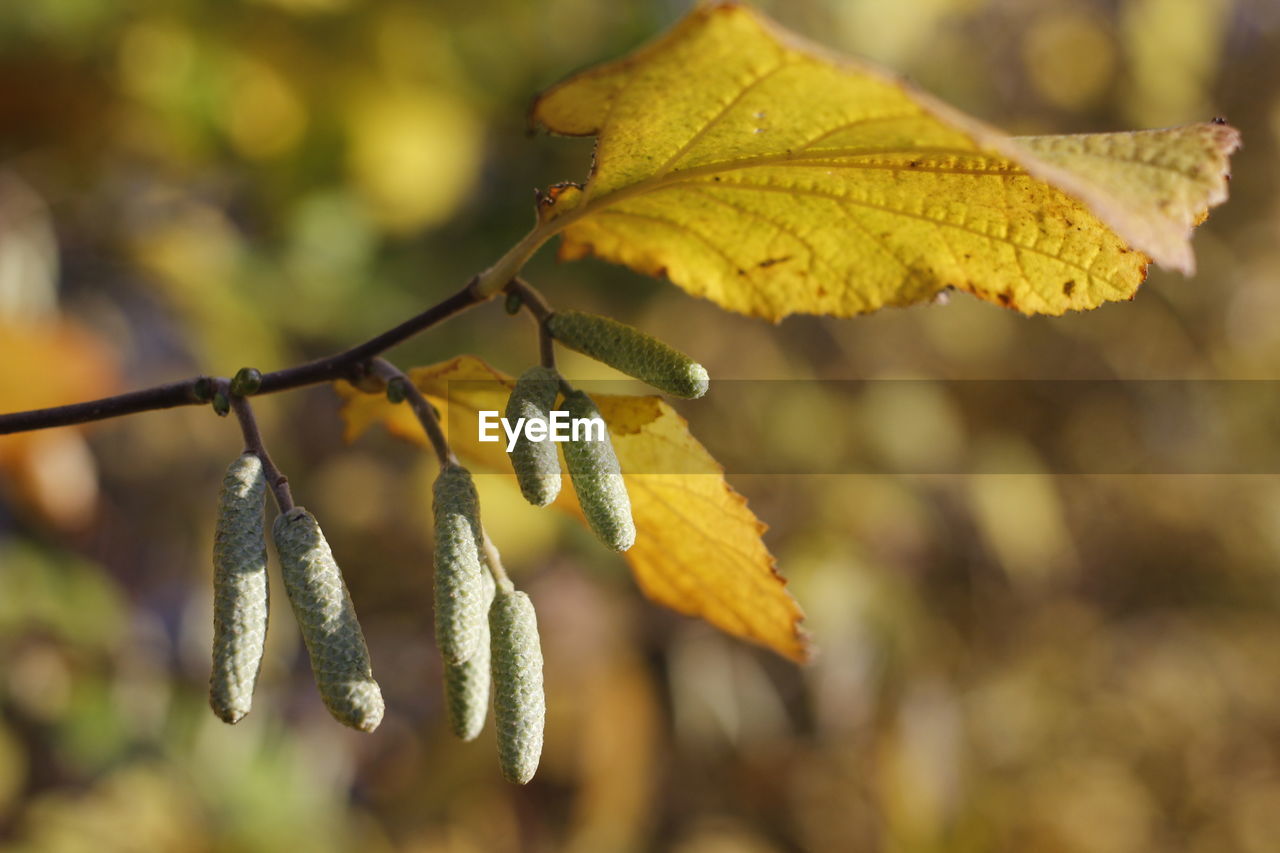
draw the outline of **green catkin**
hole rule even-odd
[[[479,735],[484,726],[489,701],[491,677],[490,670],[491,653],[490,630],[487,618],[481,620],[479,643],[469,660],[459,664],[444,663],[444,672],[446,701],[452,732],[463,741],[472,741]],[[495,583],[488,570],[482,572],[482,598],[483,609],[487,614],[495,593]]]
[[[600,540],[616,551],[627,551],[634,543],[636,534],[629,498],[619,465],[606,428],[602,441],[586,440],[585,434],[574,440],[563,443],[564,455],[580,506],[591,528]],[[596,406],[586,394],[580,391],[573,391],[565,396],[563,406],[572,419],[587,418],[603,420]]]
[[[522,429],[509,454],[522,494],[534,506],[546,506],[555,500],[561,488],[561,470],[554,443],[549,440],[532,441]],[[548,422],[558,393],[559,377],[554,369],[536,365],[523,373],[517,381],[508,401],[504,416],[509,423],[516,424],[521,417],[527,421],[534,419]]]
[[[209,699],[212,709],[225,723],[234,724],[249,713],[263,655],[267,627],[269,600],[266,548],[263,517],[266,486],[262,463],[257,455],[246,453],[234,460],[226,471],[220,493],[214,543],[214,637]]]
[[[296,507],[276,517],[272,534],[280,558],[286,590],[308,651],[319,692],[330,713],[341,723],[368,732],[377,728],[384,714],[383,696],[372,674],[368,650],[346,585],[315,518],[303,507]]]
[[[447,464],[441,470],[433,486],[436,547],[434,584],[435,630],[438,647],[445,663],[460,664],[470,659],[479,647],[481,627],[485,619],[480,555],[483,545],[480,523],[478,498],[469,471],[458,464]]]
[[[687,398],[701,397],[708,389],[709,379],[705,368],[684,354],[637,329],[607,317],[571,310],[554,313],[546,322],[546,327],[553,337],[565,345],[675,396]]]
[[[501,771],[508,781],[524,785],[533,777],[537,769],[542,748],[545,717],[545,698],[543,688],[543,662],[534,607],[524,592],[509,590],[498,592],[489,611],[489,620],[492,643],[492,672],[494,699],[495,725]]]

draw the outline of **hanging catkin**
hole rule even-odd
[[[634,544],[636,534],[628,494],[606,427],[600,440],[588,440],[592,430],[582,430],[577,440],[571,440],[563,444],[566,463],[583,513],[593,531],[601,541],[616,551],[625,551]],[[592,400],[582,391],[573,391],[565,396],[563,406],[572,419],[599,419],[603,425],[603,419]]]
[[[234,724],[249,713],[263,655],[267,627],[269,599],[264,521],[265,479],[259,456],[247,452],[234,460],[226,471],[219,498],[214,544],[214,638],[209,700],[214,712],[225,722]]]
[[[474,740],[483,729],[489,703],[491,676],[490,670],[491,652],[490,628],[486,617],[481,623],[479,641],[475,651],[467,661],[458,664],[444,663],[446,704],[453,733],[464,741]],[[483,570],[481,577],[483,610],[487,614],[495,593],[495,582],[488,570]]]
[[[542,748],[545,717],[545,698],[543,690],[543,662],[534,608],[528,596],[522,592],[511,590],[497,592],[489,613],[492,648],[492,671],[494,698],[495,724],[501,771],[507,780],[520,784],[526,784],[536,772]]]
[[[534,506],[546,506],[555,500],[561,488],[561,470],[555,446],[550,440],[536,441],[530,439],[522,429],[509,454],[522,494]],[[509,423],[514,424],[523,419],[527,422],[537,420],[549,423],[550,415],[558,393],[559,377],[555,370],[541,366],[534,366],[519,377],[509,398],[504,415]]]
[[[470,473],[458,464],[445,464],[433,485],[436,548],[434,582],[435,628],[438,648],[446,663],[458,664],[469,660],[479,646],[481,626],[485,620],[480,555],[482,544],[478,499]]]
[[[280,559],[286,590],[308,651],[319,692],[330,713],[343,724],[365,731],[374,731],[383,717],[384,705],[379,686],[373,678],[368,650],[345,582],[315,518],[303,507],[296,507],[277,517],[273,527],[273,536]]]

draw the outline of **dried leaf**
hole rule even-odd
[[[807,637],[799,625],[803,615],[775,569],[775,561],[761,539],[765,527],[724,479],[722,468],[690,434],[686,422],[659,397],[592,394],[609,428],[631,499],[638,539],[625,556],[642,591],[651,599],[684,614],[700,617],[725,631],[767,647],[790,659],[803,662],[809,654]],[[478,410],[503,411],[514,380],[472,356],[462,356],[446,362],[409,371],[410,377],[442,413],[451,446],[468,464],[503,472],[512,472],[503,444],[478,442]],[[352,441],[377,422],[399,436],[426,446],[426,438],[407,406],[394,406],[381,395],[364,394],[345,383],[338,384],[347,439]],[[582,517],[571,489],[564,489],[553,506]]]

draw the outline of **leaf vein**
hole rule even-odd
[[[825,131],[793,150],[802,151],[809,150],[820,141],[838,133],[857,127],[875,123],[894,121],[902,119],[917,118],[924,114],[918,109],[911,112],[897,113],[885,115],[861,117],[838,125]]]
[[[919,220],[973,234],[1050,258],[1070,268],[1078,270],[1088,276],[1101,279],[1114,287],[1114,282],[1098,276],[1089,268],[1053,253],[1031,246],[1025,246],[1014,241],[1007,236],[999,237],[969,227],[947,222],[942,222],[932,217],[899,209],[856,200],[840,194],[808,188],[782,187],[736,182],[720,182],[717,186],[727,188],[738,188],[742,190],[813,196],[832,199],[838,203],[878,210],[885,213]]]
[[[768,295],[747,269],[747,265],[740,264],[730,257],[724,249],[707,236],[680,222],[652,214],[640,213],[612,208],[607,208],[597,211],[597,215],[608,215],[629,217],[662,224],[674,229],[678,232],[695,238],[724,260],[731,269],[742,273],[739,277],[746,280],[766,304],[773,305]]]
[[[804,247],[809,256],[810,263],[820,263],[826,266],[829,271],[834,274],[838,271],[824,258],[816,250],[811,242],[797,231],[763,213],[755,211],[720,198],[711,191],[712,187],[707,186],[699,189],[699,194],[742,214],[749,216],[772,227],[782,234],[789,236],[794,239]]]
[[[640,182],[613,190],[611,194],[645,190],[655,184],[661,184],[670,180],[681,180],[691,177],[748,169],[761,166],[793,166],[810,167],[815,160],[828,168],[838,165],[842,168],[875,168],[875,164],[852,163],[846,164],[825,164],[824,158],[836,158],[901,155],[947,155],[959,157],[983,157],[997,161],[1001,166],[987,170],[976,170],[980,174],[995,173],[999,175],[1026,175],[1025,170],[1009,161],[1002,161],[977,149],[937,147],[901,148],[890,147],[886,148],[854,148],[832,149],[821,152],[822,157],[795,157],[795,149],[772,154],[724,160],[657,175]],[[881,168],[904,170],[899,166],[886,166]]]
[[[757,75],[755,79],[748,83],[699,129],[665,162],[655,172],[660,175],[668,174],[674,165],[684,156],[718,124],[752,91],[780,71],[797,63],[782,60],[768,70]]]
[[[718,551],[736,554],[746,563],[754,563],[762,555],[748,551],[737,544],[737,539],[710,535],[707,528],[690,520],[687,512],[680,510],[664,497],[659,490],[652,485],[642,481],[634,484],[649,495],[653,502],[662,506],[683,525],[692,529],[696,532],[695,538],[699,538],[715,544]],[[674,487],[689,497],[695,497],[722,511],[723,506],[706,495],[677,485]],[[760,583],[763,578],[752,572],[742,573],[751,580],[753,587],[772,590],[772,585]],[[713,596],[722,602],[726,600],[717,594],[721,590],[713,589]],[[697,573],[687,573],[687,576],[697,579]],[[777,576],[770,574],[771,580],[777,580]]]
[[[1117,154],[1104,153],[1085,149],[1080,149],[1067,152],[1069,156],[1083,156],[1108,161],[1149,168],[1172,174],[1189,182],[1196,182],[1197,176],[1189,173],[1183,168],[1163,163],[1142,160]],[[1041,152],[1035,145],[1026,145],[1032,154],[1052,161],[1057,153],[1051,147]],[[1015,137],[1015,141],[1022,142]]]

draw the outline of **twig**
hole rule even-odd
[[[466,287],[414,317],[362,343],[336,354],[292,367],[264,374],[257,394],[266,394],[343,378],[354,379],[365,373],[371,359],[418,333],[489,298],[479,293],[473,280]],[[0,435],[83,423],[154,410],[207,403],[209,399],[197,393],[197,383],[209,381],[209,377],[198,376],[186,380],[81,403],[0,415]]]
[[[514,585],[509,578],[502,564],[498,550],[491,540],[487,532],[482,527],[484,558],[498,588],[504,592],[510,592],[514,589]]]
[[[554,370],[556,366],[554,340],[547,328],[546,322],[554,312],[550,305],[538,290],[523,280],[517,277],[507,284],[504,291],[519,294],[522,304],[529,312],[536,322],[539,342],[540,361],[543,366]]]
[[[403,384],[406,398],[422,426],[442,466],[450,464],[458,464],[458,460],[449,446],[436,412],[433,406],[407,376],[395,366],[383,358],[375,358],[371,365],[374,374],[388,381],[398,378]]]
[[[522,303],[537,320],[542,321],[548,318],[554,312],[549,303],[538,290],[521,278],[515,278],[503,289],[507,292],[515,293],[520,296]]]
[[[210,378],[202,376],[87,402],[0,415],[0,435],[87,422],[148,411],[209,402],[196,394],[196,384],[202,379],[206,380]]]
[[[252,408],[247,398],[236,395],[230,395],[231,406],[238,419],[245,443],[245,452],[256,454],[261,462],[266,480],[270,486],[280,512],[285,513],[294,506],[288,479],[273,462],[262,440]],[[222,388],[229,393],[229,382]]]

